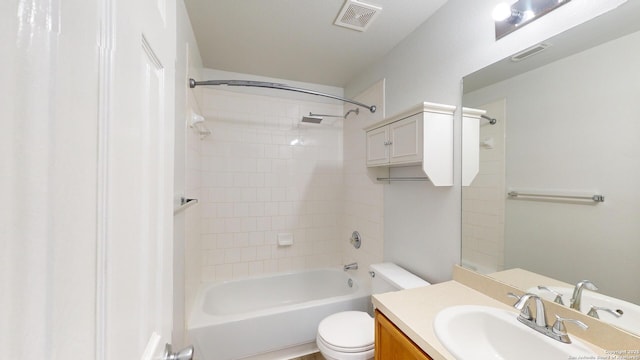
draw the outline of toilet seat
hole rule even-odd
[[[331,315],[321,321],[318,327],[317,340],[317,344],[319,348],[324,355],[335,359],[344,359],[363,360],[372,358],[374,350],[374,320],[366,312],[358,311],[346,311]]]

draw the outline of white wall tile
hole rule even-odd
[[[342,113],[342,104],[325,104],[234,93],[207,88],[203,93],[204,112],[213,135],[202,141],[202,155],[200,160],[202,192],[208,195],[201,200],[202,218],[201,235],[204,240],[202,248],[207,250],[202,267],[202,280],[227,279],[272,272],[306,268],[315,264],[325,266],[330,263],[339,264],[340,256],[335,239],[326,238],[338,233],[338,219],[343,208],[342,151],[342,127],[312,126],[297,126],[302,114],[300,109],[326,113]],[[294,245],[289,247],[276,246],[278,232],[294,233]],[[303,140],[300,145],[290,145],[293,139]],[[314,247],[314,240],[320,244]],[[313,215],[304,213],[312,211]]]
[[[360,95],[356,99],[365,103],[378,104],[378,110],[373,114],[367,111],[361,111],[356,117],[353,113],[344,123],[343,149],[344,165],[344,170],[335,186],[343,189],[341,195],[343,199],[343,215],[340,222],[340,232],[335,237],[334,248],[326,244],[328,252],[335,248],[340,255],[340,263],[358,262],[359,266],[358,272],[365,276],[370,264],[381,262],[383,258],[383,185],[373,182],[365,165],[365,134],[362,128],[382,119],[384,115],[384,80],[371,87]],[[353,230],[358,230],[363,239],[362,247],[357,250],[348,242]],[[327,199],[319,195],[319,201],[314,207],[314,211],[321,211],[332,205],[320,202]],[[345,106],[344,111],[348,111],[351,106]]]

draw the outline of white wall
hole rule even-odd
[[[624,2],[624,0],[602,2],[594,0],[574,1],[498,41],[494,41],[494,25],[490,14],[497,0],[470,1],[461,0],[450,0],[432,17],[382,59],[351,80],[345,88],[346,97],[357,94],[382,78],[386,78],[386,98],[387,114],[394,114],[423,101],[459,105],[461,96],[460,81],[462,77],[491,63],[583,22]],[[394,261],[431,281],[441,281],[451,279],[451,266],[460,260],[460,215],[461,211],[460,186],[460,127],[457,119],[455,126],[455,173],[456,185],[450,189],[436,188],[428,184],[390,185],[385,188],[385,259]]]

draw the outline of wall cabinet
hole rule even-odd
[[[423,154],[423,139],[422,135],[423,121],[421,114],[417,114],[412,116],[372,130],[367,132],[367,166],[392,165],[403,165],[418,164],[422,162]]]
[[[425,102],[407,111],[366,127],[366,163],[367,167],[421,166],[423,171],[435,186],[453,186],[453,115],[456,107],[452,106]]]
[[[376,309],[375,314],[375,360],[431,360],[433,359],[414,343],[399,329],[387,318],[380,312]]]

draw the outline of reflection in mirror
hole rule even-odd
[[[513,268],[521,268],[572,284],[587,278],[598,286],[598,292],[640,305],[640,286],[636,278],[640,272],[640,31],[640,2],[631,2],[544,42],[548,47],[542,52],[518,62],[505,59],[464,78],[463,107],[487,110],[486,115],[498,119],[494,126],[480,119],[478,139],[473,139],[479,146],[479,157],[462,161],[479,161],[479,172],[469,186],[463,187],[462,265],[484,273]],[[554,195],[589,196],[603,194],[605,202],[570,198],[558,198]],[[510,191],[554,196],[550,197],[508,197]]]

